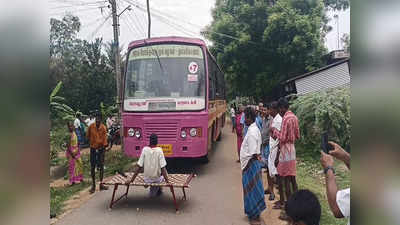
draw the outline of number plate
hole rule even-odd
[[[173,151],[172,150],[172,144],[161,144],[157,145],[157,146],[162,148],[164,155],[167,156],[172,155]]]

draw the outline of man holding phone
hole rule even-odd
[[[344,162],[350,170],[350,154],[344,150],[337,144],[333,142],[328,142],[328,146],[327,150],[328,154],[322,151],[321,152],[321,164],[324,169],[325,176],[326,182],[326,190],[328,202],[331,210],[336,218],[344,218],[342,217],[350,218],[350,188],[339,190],[336,183],[335,175],[335,171],[333,167],[334,162],[333,157],[340,160]]]

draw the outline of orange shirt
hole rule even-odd
[[[107,140],[107,132],[106,127],[102,124],[100,124],[99,128],[97,128],[96,123],[94,123],[90,125],[87,132],[87,137],[90,142],[90,147],[95,149],[99,149],[100,148],[105,147],[108,145]]]

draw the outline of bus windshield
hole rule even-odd
[[[160,44],[131,49],[128,58],[128,63],[125,80],[125,92],[124,109],[128,111],[171,111],[194,110],[201,110],[205,108],[205,75],[204,56],[202,50],[199,46],[190,45],[168,44]]]

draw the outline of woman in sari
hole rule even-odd
[[[74,126],[70,121],[68,124],[69,133],[67,143],[67,149],[66,154],[69,164],[69,183],[72,185],[76,184],[74,183],[79,183],[83,181],[83,166],[82,161],[80,155],[80,150],[78,140],[78,138],[74,130]]]
[[[240,162],[240,152],[241,146],[243,139],[243,125],[240,123],[241,117],[243,113],[243,108],[244,107],[240,106],[236,116],[235,118],[236,120],[235,126],[236,125],[234,129],[236,130],[237,140],[237,150],[238,158],[237,162]]]

